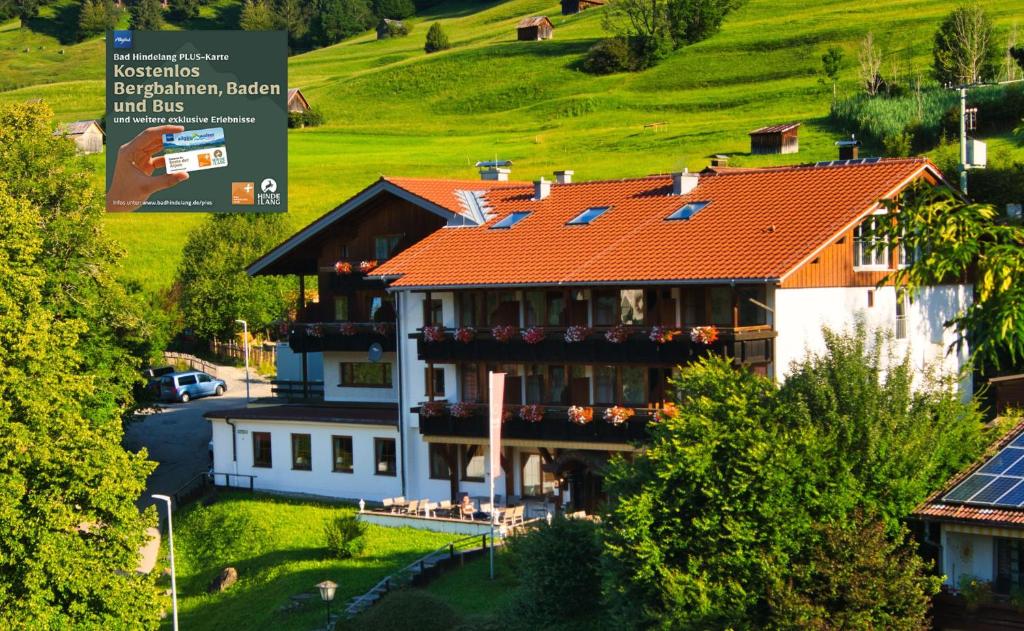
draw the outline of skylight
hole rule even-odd
[[[508,215],[491,226],[491,229],[507,229],[524,219],[532,213],[521,210],[520,212],[513,212]]]
[[[710,203],[709,201],[695,201],[687,203],[667,217],[666,220],[686,220],[691,218]]]
[[[589,208],[574,218],[567,222],[567,225],[588,225],[611,208],[607,206],[602,206],[600,207],[593,207]]]

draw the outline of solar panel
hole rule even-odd
[[[983,464],[980,468],[943,497],[943,501],[949,502],[1011,507],[1024,507],[1024,433]]]

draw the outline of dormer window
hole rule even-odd
[[[709,201],[693,201],[685,204],[680,208],[669,215],[666,219],[669,220],[687,220],[691,218],[710,203]]]
[[[854,229],[853,247],[854,251],[854,269],[889,269],[889,248],[878,246],[882,243],[878,238],[873,236],[877,223],[883,215],[872,215],[866,219]]]
[[[532,213],[529,212],[521,211],[519,212],[513,212],[508,215],[491,226],[491,229],[508,229],[524,219]]]
[[[567,222],[567,225],[587,225],[591,223],[611,208],[607,206],[601,206],[597,207],[591,207],[581,213],[574,218]]]

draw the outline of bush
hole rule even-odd
[[[601,546],[596,525],[590,521],[557,517],[550,525],[542,524],[535,530],[509,539],[510,559],[519,583],[511,605],[517,618],[527,627],[547,627],[558,621],[567,622],[593,616],[601,611],[601,583],[600,562]]]
[[[434,22],[428,31],[424,48],[427,54],[451,48],[451,44],[447,35],[443,30],[439,22]]]
[[[582,63],[582,69],[588,73],[598,75],[611,74],[631,70],[632,64],[630,48],[626,40],[620,37],[614,37],[602,40],[593,45],[588,51]]]
[[[886,137],[883,142],[884,152],[885,156],[890,157],[906,157],[912,155],[912,145],[913,137],[910,131],[903,131]]]
[[[288,128],[314,127],[322,125],[324,121],[324,116],[319,107],[314,107],[309,110],[304,112],[288,112]]]
[[[971,575],[961,575],[958,586],[960,594],[964,600],[967,611],[977,611],[980,607],[992,603],[993,597],[992,586],[990,582]]]
[[[326,547],[332,556],[341,559],[358,556],[364,549],[366,544],[365,537],[367,529],[366,524],[360,521],[355,513],[347,513],[328,522],[325,526]]]
[[[446,603],[424,591],[417,589],[408,589],[395,592],[387,596],[379,603],[352,621],[351,628],[388,630],[395,629],[417,629],[417,631],[446,631],[457,627],[461,621],[457,612]]]

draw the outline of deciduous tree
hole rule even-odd
[[[933,68],[936,79],[942,83],[961,85],[993,80],[997,75],[1001,55],[991,19],[975,1],[958,7],[947,16],[935,34],[933,49]]]

